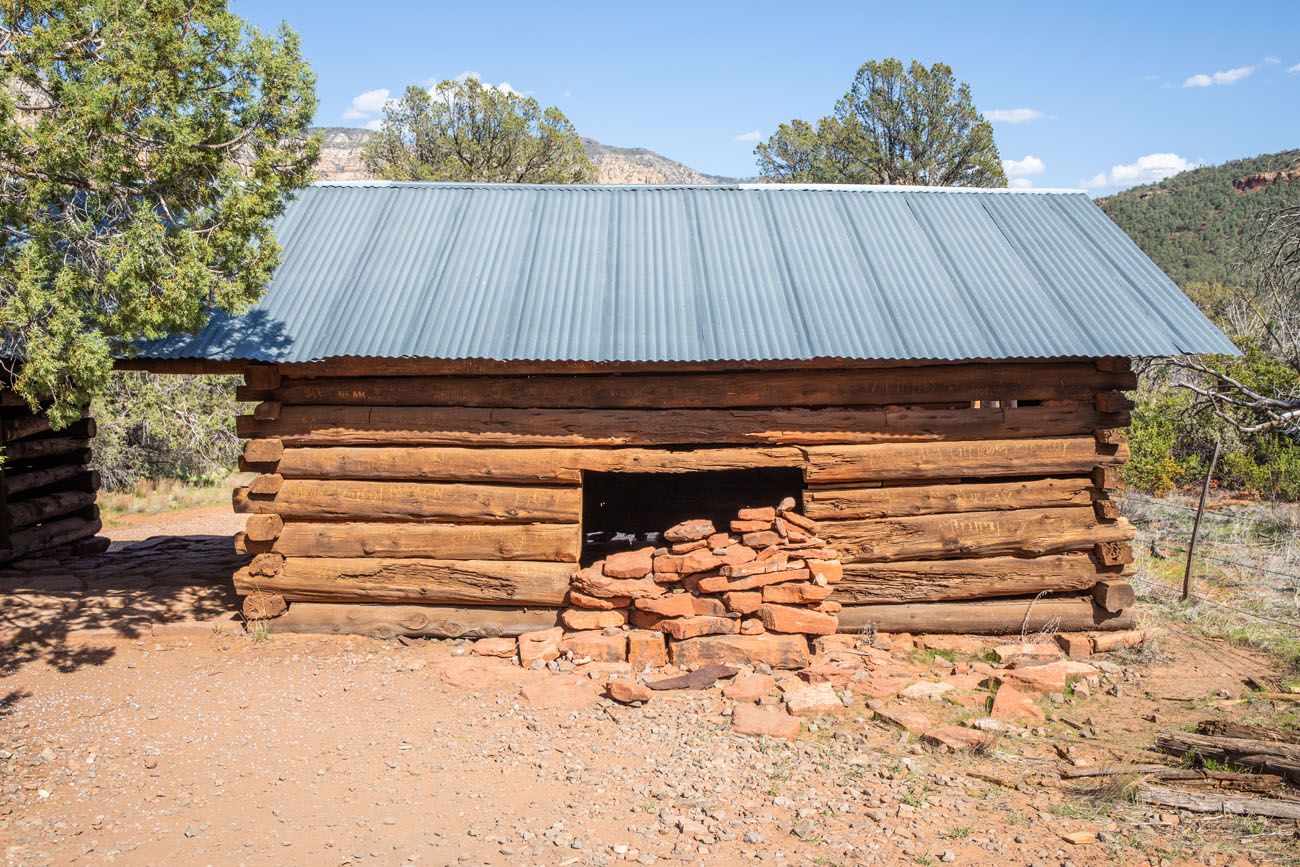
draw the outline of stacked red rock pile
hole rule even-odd
[[[574,574],[562,623],[569,630],[596,630],[627,625],[668,635],[673,662],[681,666],[730,661],[763,661],[775,667],[798,667],[793,660],[806,660],[806,637],[836,633],[840,604],[827,599],[843,573],[836,554],[820,541],[816,523],[795,511],[795,501],[789,497],[776,507],[745,508],[722,530],[706,519],[684,521],[663,533],[668,546],[616,553]],[[756,642],[739,639],[771,636],[775,645],[762,650]],[[736,636],[735,641],[697,641],[712,636]]]

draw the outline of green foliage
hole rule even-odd
[[[91,405],[97,428],[93,452],[93,466],[100,471],[104,486],[110,490],[128,490],[142,480],[177,479],[198,483],[212,483],[224,480],[236,464],[240,446],[233,422],[241,407],[234,399],[236,385],[243,381],[238,376],[161,375],[118,371],[110,376],[103,392]]]
[[[1138,490],[1162,496],[1193,481],[1200,465],[1198,455],[1191,449],[1184,435],[1188,428],[1179,421],[1187,415],[1191,402],[1190,397],[1184,393],[1168,391],[1140,397],[1133,413],[1129,430],[1130,460],[1121,470],[1126,482]]]
[[[48,401],[53,422],[67,423],[106,382],[113,354],[127,352],[131,341],[202,328],[214,308],[238,313],[259,297],[281,255],[268,222],[281,211],[285,194],[308,183],[318,144],[305,136],[316,105],[313,74],[300,55],[298,38],[284,26],[272,37],[246,25],[219,0],[0,0],[0,167],[6,180],[0,191],[0,334],[9,356],[22,362],[13,387],[35,407]]]
[[[586,155],[581,140],[567,117],[556,107],[541,108],[536,99],[480,82],[476,77],[445,81],[429,90],[411,85],[400,99],[386,106],[380,130],[365,146],[361,155],[370,172],[389,180],[532,183],[594,183],[598,173]]]
[[[865,63],[858,71],[850,90],[837,102],[832,115],[813,123],[797,119],[781,125],[771,139],[755,148],[761,176],[776,181],[806,183],[853,183],[1000,187],[1007,185],[990,123],[975,109],[968,84],[955,82],[951,67],[939,62],[928,68],[915,60],[906,69],[901,61],[892,58]]]
[[[1231,286],[1254,282],[1253,269],[1243,266],[1246,253],[1261,227],[1260,215],[1300,205],[1300,180],[1278,181],[1250,192],[1239,192],[1232,182],[1253,173],[1284,170],[1300,156],[1299,149],[1190,170],[1156,183],[1140,186],[1097,200],[1101,208],[1168,274],[1188,292],[1191,283],[1219,283]]]

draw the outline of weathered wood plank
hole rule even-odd
[[[278,436],[286,445],[464,445],[579,446],[867,443],[921,441],[949,438],[976,439],[1090,435],[1095,428],[1124,426],[1127,417],[1101,413],[1083,402],[1012,408],[948,409],[620,410],[527,409],[318,406],[285,406],[277,420],[265,421],[246,415],[237,418],[237,432],[244,437]]]
[[[1087,590],[1101,578],[1116,577],[1116,571],[1101,573],[1088,553],[1075,553],[1028,558],[1004,556],[974,559],[926,560],[884,563],[851,563],[844,566],[843,580],[836,585],[831,598],[847,605],[889,602],[913,602],[970,599],[1036,594],[1043,591],[1062,592]]]
[[[815,520],[869,519],[897,516],[1053,507],[1086,506],[1092,502],[1093,489],[1090,479],[1084,477],[1010,482],[840,489],[810,489],[804,495],[805,515]]]
[[[557,606],[563,602],[574,565],[554,562],[344,558],[286,558],[276,575],[254,574],[254,566],[246,567],[234,575],[235,590],[242,594],[258,591],[277,593],[290,601],[378,601],[468,605],[530,605]]]
[[[839,615],[838,632],[856,634],[872,628],[886,633],[1005,634],[1032,633],[1051,626],[1062,631],[1120,630],[1131,628],[1134,622],[1133,608],[1115,615],[1098,608],[1088,597],[1031,598],[943,602],[928,602],[845,606]]]
[[[4,446],[4,457],[7,464],[50,457],[74,454],[87,450],[90,444],[87,439],[73,436],[57,436],[53,437],[21,440]]]
[[[275,472],[286,478],[435,481],[469,481],[538,484],[579,484],[582,470],[614,472],[659,472],[674,473],[767,467],[800,467],[804,460],[802,451],[794,447],[755,446],[746,448],[713,448],[682,450],[646,449],[391,447],[313,447],[282,450],[274,465]],[[270,462],[257,462],[258,468],[270,467]],[[248,443],[275,442],[279,440],[254,440]]]
[[[839,552],[845,563],[963,557],[1030,556],[1090,549],[1097,543],[1133,539],[1133,526],[1126,520],[1109,523],[1099,523],[1090,508],[1077,507],[914,516],[868,520],[821,521],[820,536]]]
[[[94,517],[78,515],[49,522],[41,525],[12,532],[9,539],[9,545],[0,555],[0,559],[15,559],[93,536],[103,527],[94,506],[85,511]]]
[[[806,449],[808,457],[806,476],[810,485],[835,485],[861,481],[972,478],[991,478],[1003,476],[1066,475],[1092,472],[1094,467],[1121,464],[1128,460],[1129,452],[1126,443],[1117,447],[1099,447],[1090,434],[1086,436],[1057,436],[1035,439],[1013,438],[998,440],[907,443],[882,443],[867,445],[812,446]]]
[[[299,602],[290,606],[288,612],[266,623],[266,628],[272,632],[297,633],[359,634],[388,639],[400,635],[448,638],[514,637],[526,632],[547,629],[558,625],[558,608],[483,607],[471,608],[427,605],[314,603]]]
[[[856,406],[986,400],[1089,400],[1097,392],[1136,387],[1133,374],[1102,372],[1089,363],[958,365],[923,368],[754,371],[719,373],[506,376],[370,377],[292,379],[282,382],[275,399],[294,405],[431,406],[624,409]]]
[[[282,528],[271,544],[249,547],[253,552],[270,551],[293,557],[334,557],[428,558],[446,560],[526,560],[577,563],[581,548],[581,532],[578,524],[386,524],[364,523],[291,523]]]
[[[18,528],[68,515],[95,504],[96,494],[92,491],[64,491],[15,502],[9,502],[8,507],[9,519],[11,528]]]
[[[278,514],[282,517],[309,520],[431,521],[487,523],[578,523],[581,507],[581,490],[573,487],[528,487],[495,485],[345,481],[285,480],[274,496],[258,496],[241,487],[235,490],[233,499],[236,512]]]
[[[100,485],[99,471],[88,471],[83,463],[61,463],[52,467],[32,470],[10,469],[6,468],[3,472],[3,480],[5,488],[10,496],[41,488],[57,485],[93,491],[98,489]]]

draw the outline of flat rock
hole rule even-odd
[[[625,704],[648,702],[654,693],[645,685],[635,680],[610,680],[606,686],[606,694],[615,701]]]
[[[943,682],[917,681],[904,689],[898,694],[904,698],[917,700],[940,701],[945,694],[955,689],[952,684]]]
[[[567,711],[576,710],[596,702],[600,694],[590,679],[578,679],[556,676],[544,678],[526,686],[521,691],[521,696],[531,707]]]
[[[784,693],[784,700],[789,713],[798,716],[812,716],[841,710],[843,705],[831,682],[822,682]]]
[[[566,608],[561,612],[560,619],[565,628],[572,630],[599,630],[607,628],[614,628],[627,624],[627,609],[599,610],[593,610],[578,608]]]
[[[704,519],[694,519],[679,523],[668,529],[664,534],[664,540],[674,543],[688,542],[700,539],[706,539],[717,532],[712,522]]]
[[[472,644],[471,653],[475,655],[482,656],[505,658],[510,658],[514,656],[518,647],[518,643],[514,638],[494,637],[480,638]]]
[[[670,643],[670,657],[673,664],[681,668],[693,668],[712,663],[739,665],[754,665],[765,664],[772,668],[794,670],[806,667],[811,663],[807,640],[801,635],[764,635],[728,635],[706,636]]]
[[[739,630],[739,619],[707,616],[690,616],[686,617],[666,619],[659,622],[655,627],[675,639],[682,640],[695,638],[703,636],[736,634]]]
[[[759,674],[740,674],[723,691],[724,696],[735,701],[755,703],[773,692],[776,685],[775,679],[769,675]]]
[[[735,706],[732,713],[732,730],[740,734],[788,739],[798,736],[801,724],[798,719],[781,710],[762,708],[757,705],[742,703]]]
[[[635,670],[641,670],[645,668],[660,668],[668,665],[668,653],[664,634],[656,630],[633,629],[627,633],[628,661]]]
[[[923,713],[902,708],[882,708],[875,711],[876,717],[882,720],[905,730],[913,734],[921,734],[932,726],[930,719]]]
[[[835,616],[792,606],[771,604],[765,602],[760,608],[758,613],[766,629],[771,632],[820,635],[833,634],[838,630],[838,620]]]
[[[591,630],[566,634],[561,641],[561,649],[570,651],[575,659],[588,658],[595,662],[609,663],[627,661],[627,638],[621,631],[607,636],[602,630]]]
[[[1035,701],[1033,695],[1024,692],[1011,682],[1004,682],[999,687],[995,696],[990,714],[993,719],[1005,722],[1016,722],[1036,724],[1045,722],[1045,714]]]
[[[654,547],[645,547],[634,551],[617,552],[608,556],[605,561],[603,571],[608,577],[621,579],[634,578],[643,578],[652,572]]]
[[[528,668],[535,662],[539,660],[546,662],[559,658],[560,652],[560,641],[565,633],[561,627],[553,627],[549,629],[523,633],[518,638],[518,649],[520,656],[520,663],[524,668]]]
[[[1017,659],[1034,659],[1048,661],[1059,659],[1061,655],[1061,649],[1055,644],[1038,643],[1040,644],[1019,644],[999,645],[993,646],[993,652],[997,655],[1000,662],[1004,663]]]
[[[921,635],[915,637],[915,643],[928,650],[939,650],[973,654],[978,654],[983,652],[988,643],[988,639],[976,636],[962,635]]]
[[[958,752],[971,750],[987,746],[992,742],[992,738],[989,734],[968,728],[950,725],[929,730],[922,735],[923,740],[933,744],[946,746]]]

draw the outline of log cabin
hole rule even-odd
[[[677,522],[793,497],[846,565],[832,598],[843,604],[840,630],[1016,632],[1054,622],[1066,629],[1118,628],[1132,623],[1131,593],[1123,593],[1133,531],[1113,499],[1126,456],[1133,358],[1237,351],[1184,294],[1082,192],[851,186],[525,186],[361,181],[316,184],[292,201],[276,227],[284,258],[262,302],[243,316],[216,315],[204,331],[147,345],[123,366],[172,373],[243,372],[239,396],[256,407],[237,422],[252,483],[233,492],[234,508],[250,517],[236,544],[254,558],[234,579],[253,614],[280,614],[277,628],[441,635],[513,634],[554,624],[576,568]]]

